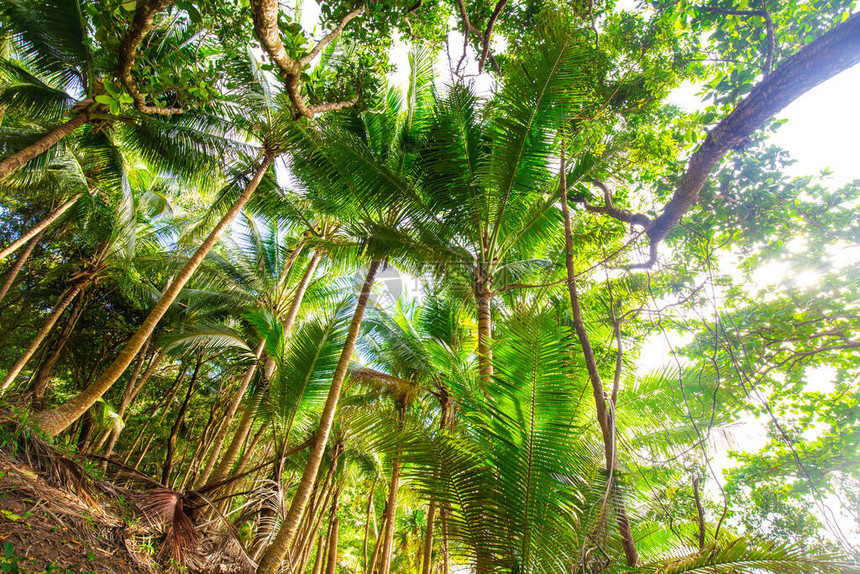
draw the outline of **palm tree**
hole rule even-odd
[[[381,114],[368,113],[338,121],[323,122],[318,133],[303,128],[295,131],[292,141],[294,172],[307,182],[308,191],[325,187],[326,194],[318,199],[321,205],[320,211],[333,210],[344,220],[346,230],[354,236],[362,239],[363,247],[371,258],[345,341],[315,435],[315,441],[295,494],[280,529],[260,561],[259,572],[268,573],[277,572],[292,543],[309,498],[334,419],[341,390],[347,372],[376,275],[388,250],[381,240],[380,231],[395,228],[405,220],[405,212],[398,204],[404,200],[400,192],[411,188],[409,180],[415,154],[409,146],[420,134],[424,126],[421,120],[426,100],[420,96],[428,93],[432,85],[432,73],[427,73],[426,58],[422,67],[418,58],[413,58],[413,80],[406,109],[402,111],[397,93],[390,89],[380,102]]]
[[[251,175],[240,176],[224,190],[223,197],[235,197],[234,201],[190,258],[171,280],[152,310],[109,367],[86,389],[66,403],[40,415],[39,422],[45,432],[53,436],[65,429],[76,420],[111,387],[126,369],[181,291],[227,228],[241,211],[268,174],[284,143],[283,138],[285,125],[292,120],[287,110],[279,106],[285,103],[283,96],[273,95],[268,86],[262,85],[265,81],[258,75],[254,63],[236,67],[237,74],[242,74],[255,89],[247,85],[239,100],[245,105],[233,119],[236,130],[262,143],[262,147],[253,158],[239,156],[234,158],[237,170]],[[232,194],[237,190],[241,190],[237,198]]]
[[[574,106],[582,97],[588,51],[559,15],[542,24],[540,35],[545,40],[541,46],[522,55],[528,66],[513,66],[495,100],[483,104],[467,86],[456,85],[437,103],[422,155],[422,190],[424,216],[419,216],[426,229],[419,236],[441,258],[437,270],[449,284],[473,298],[477,309],[478,342],[477,351],[482,376],[487,382],[492,375],[492,302],[496,289],[514,281],[536,265],[534,257],[538,247],[549,239],[558,216],[554,194],[544,194],[552,175],[553,138]]]
[[[69,272],[69,286],[63,293],[19,360],[10,368],[0,387],[4,391],[8,389],[33,355],[40,347],[68,306],[90,286],[112,276],[122,284],[129,279],[127,272],[134,257],[136,247],[145,247],[148,231],[146,225],[138,226],[138,214],[133,190],[122,183],[126,173],[122,154],[101,137],[96,135],[80,147],[80,155],[74,154],[70,162],[58,171],[60,184],[73,189],[85,189],[76,194],[73,203],[86,196],[89,210],[88,214],[82,209],[76,210],[79,221],[88,221],[85,231],[87,240],[82,246],[78,266]],[[66,329],[40,372],[34,379],[34,395],[37,400],[41,398],[51,368],[72,329]],[[89,253],[86,243],[95,246]],[[68,327],[75,326],[70,322]]]

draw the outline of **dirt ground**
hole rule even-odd
[[[4,572],[53,573],[114,573],[149,574],[159,571],[154,561],[153,541],[141,534],[112,508],[91,498],[85,494],[80,497],[47,484],[33,472],[0,456],[0,569]]]

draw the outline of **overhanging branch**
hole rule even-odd
[[[605,203],[601,206],[592,205],[583,200],[578,201],[585,207],[586,211],[608,215],[613,218],[631,225],[636,225],[647,229],[651,226],[652,222],[647,215],[639,213],[633,213],[617,207],[613,203],[610,192],[605,184],[601,180],[593,179],[588,181],[599,188],[603,193]]]
[[[735,109],[712,129],[699,149],[693,154],[672,198],[647,230],[654,262],[657,247],[686,212],[698,201],[700,192],[711,173],[727,151],[761,128],[766,121],[810,89],[860,62],[860,14],[854,14],[783,62],[780,66],[757,85]]]
[[[152,29],[155,15],[171,4],[172,0],[139,0],[132,22],[120,46],[118,76],[122,84],[132,98],[136,109],[142,113],[169,116],[186,112],[183,108],[154,106],[147,103],[145,97],[140,91],[134,78],[132,72],[137,56],[137,51],[142,41]]]
[[[334,29],[320,40],[306,55],[297,60],[288,54],[281,38],[278,26],[279,5],[277,0],[251,0],[251,9],[255,32],[263,48],[280,70],[286,84],[286,91],[295,109],[295,119],[302,117],[312,118],[317,113],[338,110],[350,107],[356,103],[358,98],[336,102],[308,106],[301,94],[302,85],[301,72],[321,53],[323,49],[340,35],[348,23],[362,13],[365,9],[363,5],[346,15]]]

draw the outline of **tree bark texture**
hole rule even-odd
[[[133,360],[144,343],[150,336],[164,315],[228,226],[244,207],[272,164],[273,157],[266,155],[252,178],[237,201],[218,223],[200,247],[196,251],[166,289],[150,313],[113,362],[105,370],[100,377],[74,398],[52,410],[42,413],[38,418],[42,430],[50,436],[55,436],[74,422],[102,396],[118,379]]]
[[[333,423],[342,385],[346,375],[375,278],[381,262],[375,259],[370,264],[349,329],[344,347],[341,353],[315,435],[315,443],[312,450],[286,517],[277,535],[261,559],[258,570],[258,574],[273,574],[277,573],[294,537],[309,497],[312,486],[316,478],[331,428]]]

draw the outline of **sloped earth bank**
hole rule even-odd
[[[165,572],[236,573],[248,572],[253,569],[234,537],[213,525],[219,521],[206,520],[208,514],[191,504],[187,496],[152,485],[147,488],[134,489],[106,481],[99,481],[74,458],[58,451],[27,429],[19,427],[8,418],[0,417],[0,571],[34,573],[117,573],[144,574]]]

